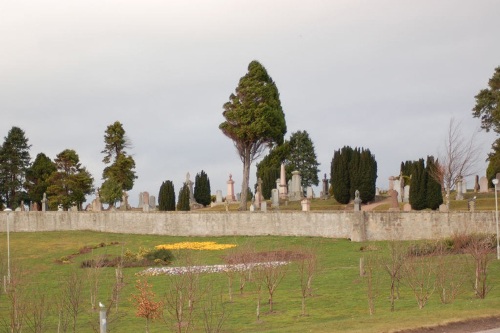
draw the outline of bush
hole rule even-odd
[[[152,261],[157,263],[159,259],[160,260],[164,262],[162,263],[169,263],[173,261],[174,257],[171,251],[167,249],[155,249],[148,252],[143,257],[149,261]]]

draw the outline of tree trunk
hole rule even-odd
[[[251,161],[250,160],[250,154],[249,152],[245,152],[245,156],[243,156],[243,174],[242,187],[240,199],[240,205],[239,210],[242,211],[246,211],[247,209],[247,196],[249,180],[250,165]]]

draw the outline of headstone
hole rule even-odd
[[[329,191],[328,180],[326,177],[326,172],[324,175],[324,179],[322,180],[322,184],[321,199],[328,199],[329,195]]]
[[[232,174],[229,174],[229,179],[227,182],[227,190],[226,201],[231,202],[237,201],[236,200],[234,192],[234,183],[235,183],[232,179]],[[240,199],[237,200],[240,201]]]
[[[391,190],[390,192],[391,202],[391,206],[389,210],[390,211],[399,211],[399,205],[398,196],[398,192],[395,190]]]
[[[474,195],[474,197],[468,200],[468,207],[470,212],[474,212],[475,210],[475,206],[476,198]]]
[[[120,207],[120,210],[127,210],[129,205],[128,204],[128,195],[126,191],[123,191],[122,195],[122,199]]]
[[[288,197],[290,201],[298,201],[302,199],[303,197],[301,185],[301,180],[300,171],[297,171],[297,170],[292,172],[292,176],[291,185]]]
[[[361,204],[362,200],[360,198],[360,194],[359,190],[356,190],[355,192],[354,207],[354,211],[361,211]]]
[[[481,177],[479,181],[480,189],[480,193],[487,193],[488,191],[488,181],[487,177],[483,176],[484,177]]]
[[[476,174],[475,179],[474,191],[476,194],[479,190],[480,189],[479,184],[479,176],[477,175]]]
[[[375,195],[378,195],[376,196],[380,195],[380,188],[376,187]]]
[[[398,196],[397,198],[398,202],[402,202],[401,188],[401,184],[399,179],[394,179],[394,192],[395,190],[398,194]]]
[[[93,200],[92,205],[92,210],[95,211],[102,211],[103,208],[102,205],[100,198],[100,192],[98,187],[96,193],[96,198]]]
[[[276,209],[277,208],[279,207],[279,190],[277,189],[273,189],[272,192],[272,207]]]
[[[457,179],[456,188],[456,200],[463,200],[462,185],[462,177],[458,177]]]
[[[47,211],[48,206],[48,202],[46,197],[46,193],[43,194],[42,203],[42,210],[43,212]]]
[[[308,199],[312,199],[314,196],[313,190],[311,186],[308,186],[306,191],[307,197]]]
[[[190,201],[189,199],[190,205],[196,204],[196,201],[194,197],[194,193],[193,186],[194,182],[190,180],[190,174],[188,171],[186,175],[186,180],[185,182],[188,186],[190,194]]]
[[[219,204],[223,202],[222,196],[222,192],[221,190],[217,190],[216,193],[216,203]]]
[[[465,177],[462,181],[462,194],[466,194],[467,192],[467,183]]]
[[[253,202],[250,206],[249,210],[251,211],[249,212],[254,212],[255,210],[255,205],[254,207]]]
[[[262,201],[261,203],[261,207],[260,207],[262,212],[267,212],[267,203],[266,201]]]
[[[20,211],[25,211],[25,205],[24,200],[21,200],[20,205],[19,204]]]
[[[280,177],[279,194],[281,199],[285,199],[286,198],[288,194],[286,176],[285,165],[286,164],[282,163],[280,169]]]
[[[73,203],[69,210],[73,212],[77,212],[78,210],[78,208],[76,204],[74,203]]]
[[[150,207],[149,204],[145,204],[147,203],[143,204],[143,212],[148,212],[150,211]]]
[[[143,201],[142,199],[143,207],[143,211],[145,206],[148,206],[148,208],[150,207],[149,206],[149,192],[145,191],[147,192],[143,192]],[[148,209],[148,211],[150,210]]]
[[[403,205],[403,211],[408,212],[410,212],[412,210],[411,205],[412,204],[406,203]]]
[[[301,201],[302,211],[306,212],[310,211],[310,200],[306,198],[302,200]]]
[[[439,207],[439,212],[448,212],[449,210],[447,205],[443,203],[443,205],[442,203]]]
[[[143,192],[140,192],[139,195],[139,202],[138,206],[139,208],[143,208]]]
[[[394,190],[394,181],[395,177],[394,176],[390,176],[389,179],[389,191]]]
[[[258,179],[257,190],[255,194],[255,198],[254,203],[256,208],[260,208],[261,204],[264,200],[263,201],[262,190],[262,179],[260,178]]]
[[[150,196],[149,201],[149,205],[152,210],[156,210],[156,200],[155,196]]]
[[[410,185],[406,185],[405,187],[404,185],[404,191],[403,202],[408,203],[409,201]]]
[[[33,211],[39,211],[38,203],[36,202],[34,202],[33,205]]]

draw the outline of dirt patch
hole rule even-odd
[[[491,316],[493,317],[478,318],[469,320],[450,323],[445,325],[441,325],[430,327],[425,327],[407,330],[396,331],[396,333],[430,333],[428,332],[437,333],[469,333],[492,329],[500,327],[500,316]]]

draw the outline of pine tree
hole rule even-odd
[[[350,191],[349,189],[350,199],[353,199],[355,196],[355,191],[360,189],[360,178],[362,171],[360,168],[360,160],[361,154],[359,148],[355,148],[352,152],[351,157],[349,161],[349,175]]]
[[[372,155],[369,149],[361,149],[360,159],[359,174],[358,173],[359,180],[359,184],[360,198],[364,204],[374,200],[376,191],[377,165],[374,155]]]
[[[193,194],[196,202],[205,206],[209,205],[211,202],[211,196],[210,181],[206,173],[202,170],[201,172],[196,175],[195,180],[194,192]]]
[[[441,184],[431,175],[437,174],[438,160],[435,161],[433,156],[428,156],[426,165],[427,183],[426,189],[427,195],[427,203],[426,207],[434,210],[438,209],[441,204],[443,203],[442,188]]]
[[[427,189],[427,174],[424,165],[424,159],[420,159],[413,164],[413,171],[411,177],[412,181],[411,182],[409,202],[414,210],[421,210],[427,208],[426,187]]]
[[[55,163],[48,157],[44,153],[39,153],[36,157],[32,165],[27,169],[26,174],[26,181],[25,186],[27,190],[29,199],[34,202],[38,202],[38,206],[41,210],[41,202],[43,198],[43,194],[46,193],[47,189],[49,185],[48,181],[50,176],[56,169]]]
[[[302,186],[304,190],[309,186],[315,185],[319,185],[318,172],[319,172],[317,159],[313,143],[307,131],[299,131],[292,133],[289,142],[288,168],[292,171],[298,170],[301,174]]]
[[[188,186],[185,182],[179,192],[178,200],[177,205],[177,210],[180,211],[190,211],[190,191]]]

